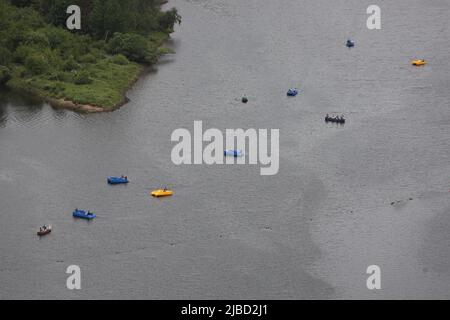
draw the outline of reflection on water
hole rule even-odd
[[[58,125],[64,125],[64,119],[68,117],[81,118],[81,119],[85,118],[85,114],[75,113],[62,109],[53,108],[39,98],[11,90],[7,88],[0,88],[0,126],[4,127],[8,126],[17,127],[23,126],[30,127],[41,127],[53,121]]]

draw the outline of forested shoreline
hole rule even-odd
[[[125,101],[124,93],[138,77],[143,68],[156,62],[159,56],[170,51],[161,46],[173,31],[174,24],[182,21],[175,8],[161,12],[161,0],[8,0],[0,0],[0,84],[18,90],[23,90],[43,98],[55,105],[87,111],[96,111],[113,110]],[[70,5],[78,5],[81,9],[81,30],[69,31],[66,27],[66,21],[69,15],[65,12]]]

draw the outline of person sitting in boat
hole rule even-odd
[[[165,186],[163,190],[165,193],[167,190],[167,188]]]

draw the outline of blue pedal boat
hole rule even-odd
[[[76,210],[73,213],[73,217],[78,218],[80,218],[90,220],[96,218],[96,215],[93,213],[92,212],[78,209],[74,209]]]
[[[130,182],[126,176],[122,176],[120,177],[108,177],[107,181],[109,185],[110,184],[126,184]]]
[[[224,156],[226,156],[241,157],[243,155],[242,151],[238,150],[225,150],[224,152]]]

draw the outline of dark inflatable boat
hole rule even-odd
[[[325,118],[325,122],[329,122],[336,123],[344,124],[346,122],[345,118],[341,117],[342,118],[338,117],[332,117],[326,116]]]

